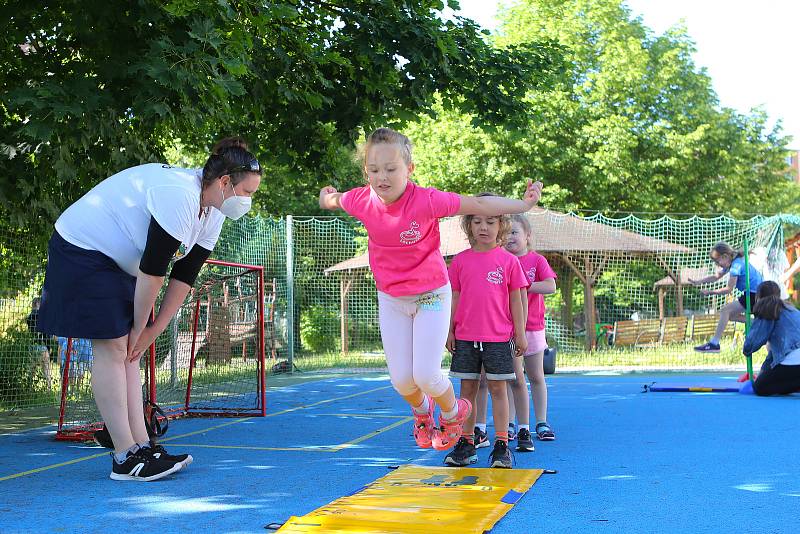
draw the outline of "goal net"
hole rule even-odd
[[[266,415],[265,383],[265,301],[272,302],[271,296],[266,294],[262,267],[212,260],[208,260],[190,294],[166,329],[158,338],[141,362],[145,398],[160,405],[168,417]],[[62,396],[56,440],[90,440],[93,431],[102,426],[102,420],[93,400],[90,386],[92,353],[91,344],[83,340],[69,339],[65,353],[62,377]]]

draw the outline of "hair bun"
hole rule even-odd
[[[240,148],[246,151],[248,150],[248,144],[242,137],[235,136],[222,139],[215,144],[212,150],[212,155],[221,155],[228,150],[232,148]]]

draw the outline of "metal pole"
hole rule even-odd
[[[743,251],[745,267],[745,302],[746,306],[745,315],[745,337],[749,334],[751,319],[750,284],[750,276],[749,269],[750,265],[749,258],[749,244],[747,238],[744,241]],[[746,355],[747,371],[751,383],[754,382],[753,373],[752,355]]]
[[[294,292],[293,251],[294,247],[293,238],[293,215],[287,215],[286,220],[286,252],[287,304],[287,340],[289,372],[293,374],[294,364],[294,342],[295,336],[294,313]]]

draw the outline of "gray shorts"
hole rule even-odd
[[[456,349],[453,355],[449,374],[455,378],[480,380],[482,366],[485,371],[488,380],[514,380],[516,377],[513,365],[513,345],[511,341],[501,342],[479,342],[456,340]]]

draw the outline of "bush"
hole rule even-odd
[[[314,352],[329,352],[337,350],[340,342],[337,334],[339,326],[339,318],[337,313],[328,309],[321,305],[315,305],[305,309],[301,312],[300,323],[300,336],[302,345],[308,350]]]
[[[0,401],[11,406],[22,405],[33,395],[37,388],[41,386],[36,364],[39,356],[32,353],[33,342],[29,332],[13,328],[6,331],[5,335],[0,340]]]

